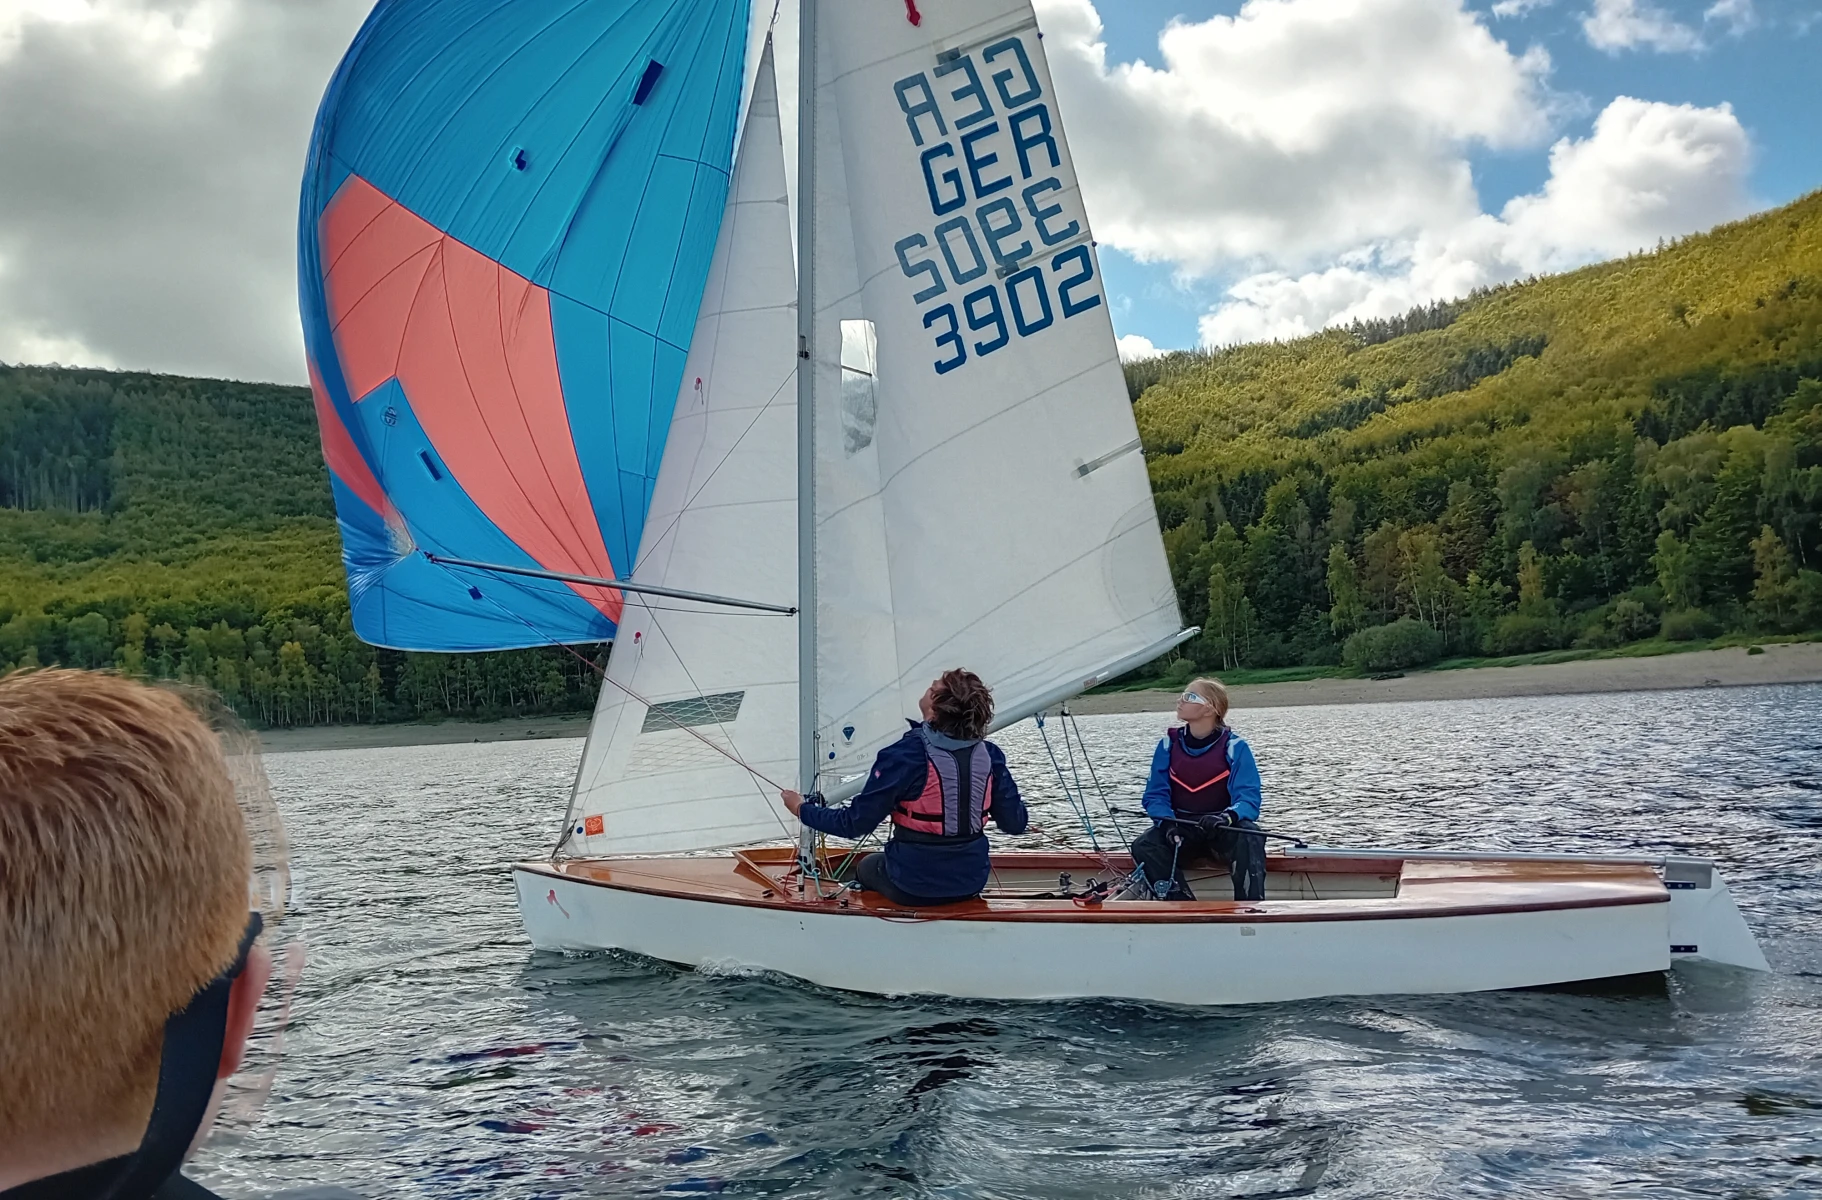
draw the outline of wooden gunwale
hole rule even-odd
[[[724,856],[626,858],[515,863],[513,869],[588,886],[716,904],[882,919],[1160,924],[1215,923],[1247,924],[1439,918],[1667,903],[1670,895],[1655,872],[1646,865],[1537,863],[1514,860],[1487,862],[1369,860],[1269,857],[1268,870],[1293,873],[1399,873],[1399,894],[1392,897],[1258,901],[1125,902],[1089,907],[1064,899],[982,899],[935,909],[903,909],[872,893],[844,893],[840,899],[798,893],[795,883],[772,872],[794,862],[793,850],[762,848]],[[994,855],[995,867],[1007,870],[1101,870],[1102,856],[1042,853]]]

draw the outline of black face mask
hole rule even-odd
[[[22,1185],[0,1194],[0,1200],[147,1200],[151,1197],[208,1196],[209,1192],[176,1175],[204,1120],[217,1078],[226,1035],[230,994],[264,925],[260,913],[251,913],[234,962],[166,1020],[154,1108],[140,1147],[131,1155]]]

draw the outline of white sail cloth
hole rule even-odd
[[[951,666],[973,669],[994,688],[1001,720],[1016,719],[1172,643],[1181,626],[1093,247],[1033,11],[1027,0],[921,0],[917,25],[894,4],[818,4],[815,290],[818,750],[823,791],[836,797],[853,791],[878,749],[899,736],[929,680]],[[869,320],[876,347],[873,422],[837,401],[844,321]]]
[[[796,485],[795,276],[772,57],[768,47],[760,61],[726,208],[632,581],[791,606],[797,592]],[[582,854],[674,851],[743,844],[790,836],[776,790],[746,768],[784,784],[795,783],[797,768],[797,623],[795,619],[628,593],[582,762],[565,835],[568,852]]]
[[[856,791],[878,749],[898,737],[930,678],[953,666],[975,670],[995,689],[1000,724],[1020,718],[1164,650],[1181,625],[1089,231],[1031,7],[1025,0],[920,0],[918,25],[895,4],[818,3],[812,209],[816,677],[819,785],[833,799]],[[633,580],[788,605],[797,595],[795,272],[770,52],[762,60],[711,273]],[[796,622],[629,595],[570,809],[565,850],[578,854],[703,850],[791,836],[775,787],[799,779]]]

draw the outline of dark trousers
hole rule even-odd
[[[975,899],[977,894],[936,898],[916,896],[904,891],[892,883],[887,873],[885,855],[881,852],[871,852],[862,857],[856,867],[855,878],[863,890],[876,892],[895,904],[906,907],[934,907],[955,904]]]
[[[1160,822],[1134,840],[1130,849],[1135,862],[1143,869],[1148,887],[1160,880],[1170,880],[1169,899],[1195,899],[1183,876],[1183,867],[1211,858],[1230,866],[1235,901],[1255,901],[1264,899],[1265,883],[1264,839],[1240,831],[1258,828],[1253,821],[1242,820],[1237,828],[1208,833],[1195,826],[1173,822]]]

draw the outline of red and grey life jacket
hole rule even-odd
[[[1192,755],[1184,743],[1186,728],[1176,727],[1169,730],[1169,776],[1172,808],[1181,816],[1198,816],[1223,811],[1230,807],[1229,778],[1231,773],[1227,752],[1230,731],[1226,727],[1206,750]]]
[[[991,794],[992,762],[987,744],[981,740],[965,742],[935,735],[926,726],[918,726],[927,758],[926,785],[917,797],[899,803],[890,818],[895,826],[931,839],[969,841],[983,834],[992,801]]]

